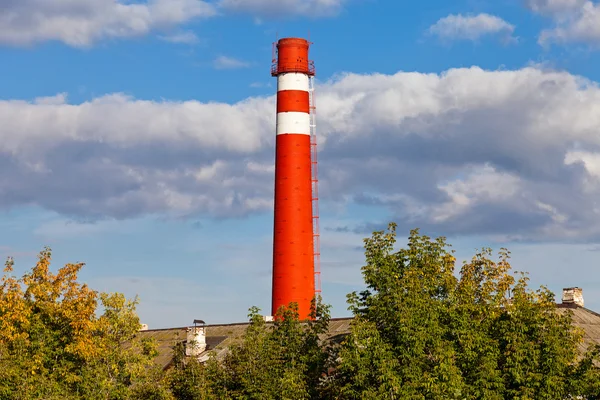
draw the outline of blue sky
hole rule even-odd
[[[532,286],[546,285],[560,297],[561,287],[582,286],[587,307],[600,311],[600,280],[597,268],[600,233],[600,91],[596,82],[600,79],[600,4],[583,0],[486,0],[399,2],[376,0],[224,0],[74,1],[0,0],[0,205],[0,257],[14,256],[18,273],[30,268],[44,245],[52,246],[56,267],[67,262],[86,261],[81,278],[97,289],[140,296],[139,316],[153,328],[188,325],[197,317],[211,323],[243,321],[250,305],[270,309],[274,119],[274,80],[269,73],[272,45],[277,37],[310,36],[316,69],[321,192],[322,273],[324,301],[333,305],[333,316],[348,316],[344,295],[361,287],[362,239],[391,220],[399,223],[400,237],[417,226],[426,234],[447,236],[461,259],[470,258],[477,247],[510,248],[515,269],[529,272]]]

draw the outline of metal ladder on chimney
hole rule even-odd
[[[320,253],[320,237],[319,214],[318,199],[319,201],[318,180],[317,144],[316,129],[316,110],[314,86],[314,77],[309,75],[309,94],[310,116],[310,130],[311,152],[311,170],[312,192],[312,216],[313,220],[314,264],[315,296],[321,295],[321,276]]]

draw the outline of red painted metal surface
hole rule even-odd
[[[272,316],[280,306],[287,306],[291,302],[298,303],[300,318],[305,319],[309,317],[311,302],[315,294],[313,256],[313,237],[311,155],[310,135],[299,134],[277,135],[276,142],[275,190],[274,226]]]
[[[311,153],[311,135],[283,131],[278,134],[276,139],[273,260],[272,315],[282,306],[287,306],[292,302],[297,303],[301,320],[309,318],[311,303],[315,295],[315,277],[314,260],[315,256],[313,222],[313,167]],[[292,38],[279,39],[277,46],[277,57],[271,70],[274,76],[291,72],[314,75],[314,66],[308,59],[309,42],[304,39]],[[309,86],[304,90],[280,90],[277,94],[277,107],[278,119],[288,113],[294,113],[286,120],[297,118],[297,124],[307,124],[300,131],[310,132],[308,119],[297,117],[298,113],[311,114],[310,105]],[[296,121],[288,126],[297,129]]]
[[[276,47],[277,55],[271,69],[271,74],[274,76],[288,72],[295,72],[304,73],[308,75],[314,75],[315,73],[314,63],[308,59],[308,53],[310,44],[307,40],[299,38],[283,38],[278,41]]]
[[[277,112],[299,112],[308,113],[310,112],[309,99],[309,95],[308,91],[292,90],[277,91]]]

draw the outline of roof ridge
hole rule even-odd
[[[207,328],[211,327],[242,326],[249,325],[252,323],[249,321],[245,322],[228,323],[206,324],[201,327]],[[140,332],[156,331],[175,330],[182,330],[187,329],[193,325],[188,326],[168,328],[161,328],[147,329]],[[330,318],[330,322],[339,321],[353,320],[355,318],[353,317],[342,317]]]

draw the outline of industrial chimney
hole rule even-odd
[[[310,44],[307,40],[298,38],[283,38],[278,41],[275,47],[271,75],[277,77],[277,102],[274,209],[273,272],[272,303],[272,316],[282,306],[287,306],[291,302],[297,302],[299,309],[300,319],[309,318],[311,302],[320,289],[318,217],[317,213],[316,142],[314,134],[314,103],[313,80],[315,74],[314,65],[308,58]]]

